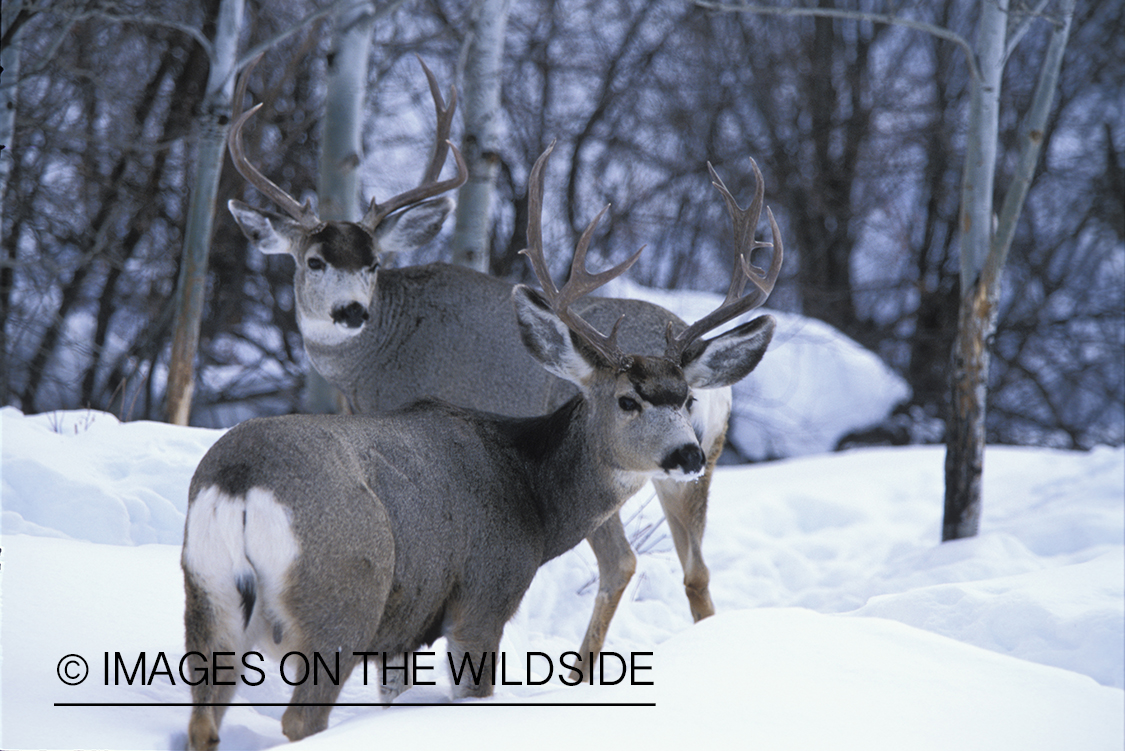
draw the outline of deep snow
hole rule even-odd
[[[1125,735],[1125,450],[1103,448],[1087,453],[991,446],[986,456],[983,531],[973,540],[939,545],[943,451],[935,447],[860,450],[717,471],[704,546],[718,615],[693,626],[680,583],[682,573],[657,504],[646,488],[623,511],[639,555],[638,569],[610,630],[606,648],[650,665],[653,686],[562,686],[556,676],[544,686],[499,686],[492,701],[448,703],[448,678],[435,669],[438,686],[412,688],[399,702],[435,702],[435,707],[338,707],[326,732],[303,741],[298,748],[368,748],[378,743],[478,748],[675,747],[790,749],[1122,749]],[[2,478],[0,540],[0,748],[165,749],[183,747],[188,707],[56,706],[60,703],[183,703],[191,694],[175,671],[183,649],[183,595],[178,560],[188,478],[200,456],[221,432],[144,422],[122,424],[106,413],[71,412],[26,416],[11,408],[0,411]],[[511,680],[521,679],[528,651],[558,655],[577,646],[591,609],[596,566],[584,544],[542,568],[502,641]],[[226,714],[221,748],[264,748],[287,743],[279,730],[282,707],[236,706]],[[160,651],[166,654],[173,678],[158,673],[151,685],[114,685],[112,660],[119,651],[131,669],[144,650],[150,674]],[[288,691],[269,662],[265,685],[240,691],[235,701],[286,702]],[[84,655],[91,674],[80,686],[65,686],[56,672],[67,654]],[[356,673],[343,690],[341,702],[378,702],[375,686],[362,686]],[[657,706],[571,707],[562,703],[652,703]],[[105,654],[111,659],[108,683],[103,677]]]

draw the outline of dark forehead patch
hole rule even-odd
[[[657,357],[634,356],[632,366],[625,372],[640,397],[654,406],[666,406],[681,407],[685,402],[690,392],[681,368],[669,360]]]
[[[327,263],[334,268],[346,271],[353,271],[370,267],[376,262],[372,237],[362,227],[351,223],[327,223],[327,225],[311,236],[311,242],[320,246],[320,252]]]

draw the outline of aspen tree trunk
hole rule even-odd
[[[990,359],[989,344],[995,331],[1002,273],[1020,213],[1035,170],[1068,38],[1075,0],[1065,0],[1056,19],[1036,90],[1021,133],[1019,159],[993,227],[993,197],[1001,74],[1006,56],[1007,0],[983,3],[978,40],[980,79],[974,83],[966,165],[963,180],[961,219],[961,300],[958,331],[951,359],[951,411],[947,423],[945,473],[945,501],[942,534],[943,542],[977,535],[981,514],[987,383]]]
[[[946,425],[945,498],[942,541],[974,536],[980,527],[987,385],[990,360],[990,340],[995,332],[1002,271],[1039,156],[1044,130],[1051,108],[1077,0],[1061,0],[1055,15],[1041,13],[1044,3],[1033,13],[1025,13],[1017,25],[1009,13],[1009,0],[985,0],[978,4],[981,13],[975,45],[948,29],[904,17],[828,7],[806,8],[736,5],[696,0],[698,6],[715,10],[785,16],[812,16],[901,25],[928,33],[957,45],[965,53],[970,73],[971,105],[961,196],[960,233],[961,251],[959,325],[951,357],[951,411]],[[1005,61],[1030,25],[1045,20],[1053,27],[1032,102],[1020,138],[1018,164],[1006,191],[998,218],[993,211],[1001,81]]]
[[[957,335],[951,358],[951,411],[947,421],[945,473],[945,508],[943,526],[943,541],[976,535],[979,525],[984,444],[984,424],[989,364],[988,338],[995,327],[995,306],[980,278],[992,236],[991,225],[999,114],[999,102],[1007,23],[1007,0],[995,0],[981,4],[981,19],[978,27],[977,50],[980,79],[972,83],[971,107],[966,159],[962,181],[960,220],[961,300]]]
[[[464,135],[462,149],[468,167],[469,177],[459,191],[453,240],[453,262],[487,273],[490,265],[490,234],[494,193],[499,161],[501,71],[504,36],[511,0],[478,0],[467,50],[462,81]]]
[[[167,391],[167,419],[171,424],[185,425],[189,422],[194,381],[194,366],[205,294],[207,259],[212,233],[216,199],[224,156],[226,134],[229,126],[239,38],[244,18],[244,0],[222,0],[219,7],[215,36],[210,53],[210,68],[204,101],[194,129],[198,141],[195,173],[189,205],[182,260],[176,293],[175,318]]]
[[[360,205],[359,168],[362,161],[362,128],[372,35],[377,15],[373,3],[361,3],[341,10],[336,18],[327,71],[325,106],[320,139],[318,179],[318,215],[325,220],[357,221],[362,213]],[[321,413],[341,411],[343,400],[335,389],[310,365],[307,370],[304,399],[306,412]]]

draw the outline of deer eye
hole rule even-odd
[[[627,396],[621,396],[618,401],[620,409],[627,412],[635,412],[641,410],[641,404],[632,398]]]
[[[326,266],[326,262],[322,259],[316,256],[312,256],[307,259],[306,264],[309,269],[315,271],[325,270]]]
[[[697,399],[692,395],[689,394],[685,403],[685,407],[690,411],[693,407]]]

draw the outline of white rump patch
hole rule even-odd
[[[242,597],[237,588],[238,579],[245,577],[255,581],[256,601],[252,618],[247,630],[253,641],[269,649],[276,646],[272,638],[275,626],[280,626],[283,633],[291,634],[290,621],[281,604],[281,597],[287,582],[289,570],[299,553],[300,547],[293,533],[289,510],[277,502],[272,490],[252,487],[244,497],[227,495],[214,485],[200,491],[190,506],[187,518],[183,563],[206,593],[223,624],[231,634],[243,631]]]

